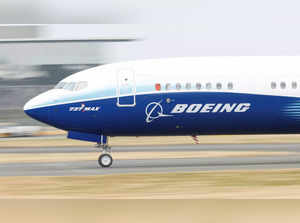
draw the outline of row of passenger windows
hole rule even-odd
[[[184,84],[178,83],[171,85],[173,84],[169,83],[165,84],[164,89],[165,90],[188,90],[195,89],[199,90],[204,89],[208,90],[212,89],[216,89],[220,90],[223,89],[227,89],[232,90],[233,88],[233,83],[231,82],[228,83],[223,85],[224,84],[220,83],[213,84],[209,82],[203,84],[198,82],[198,83],[193,84],[189,83]],[[156,90],[160,90],[162,89],[161,84],[156,84],[155,87]]]
[[[288,86],[288,88],[291,87],[292,89],[296,89],[298,86],[297,82],[291,82],[290,86],[287,85],[286,82],[281,82],[278,84],[275,82],[271,82],[271,89],[281,88],[282,89],[286,89]]]
[[[83,89],[87,87],[88,86],[88,82],[84,81],[80,81],[82,82],[60,82],[53,88],[58,89],[62,89],[72,91],[78,91]]]

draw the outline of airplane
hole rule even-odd
[[[114,63],[103,65],[76,73],[62,80],[52,89],[35,97],[25,104],[24,109],[25,113],[34,119],[68,132],[67,138],[95,142],[103,152],[99,157],[98,162],[101,167],[110,167],[114,161],[111,155],[111,148],[108,143],[108,137],[121,136],[158,136],[244,134],[267,134],[300,133],[300,57],[267,57],[241,56],[239,57],[198,57],[149,59]]]

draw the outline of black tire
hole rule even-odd
[[[100,155],[98,159],[98,162],[100,166],[104,168],[109,167],[112,165],[113,161],[113,159],[111,155],[105,153],[105,154]]]

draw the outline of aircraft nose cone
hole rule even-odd
[[[24,106],[23,109],[25,113],[28,114],[26,112],[29,110],[33,109],[35,106],[34,100],[33,99],[29,100]]]
[[[28,116],[41,122],[47,123],[48,121],[48,108],[46,107],[38,107],[42,104],[40,102],[39,96],[36,97],[30,100],[25,104],[23,109],[24,111]]]

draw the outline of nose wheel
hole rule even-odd
[[[111,155],[111,147],[109,147],[107,141],[107,137],[101,136],[101,142],[97,143],[97,147],[101,149],[102,154],[99,156],[98,161],[99,166],[106,168],[111,166],[113,162],[113,159]]]
[[[109,167],[112,165],[113,161],[113,159],[111,155],[106,153],[102,154],[99,157],[98,162],[100,166],[104,168]]]

